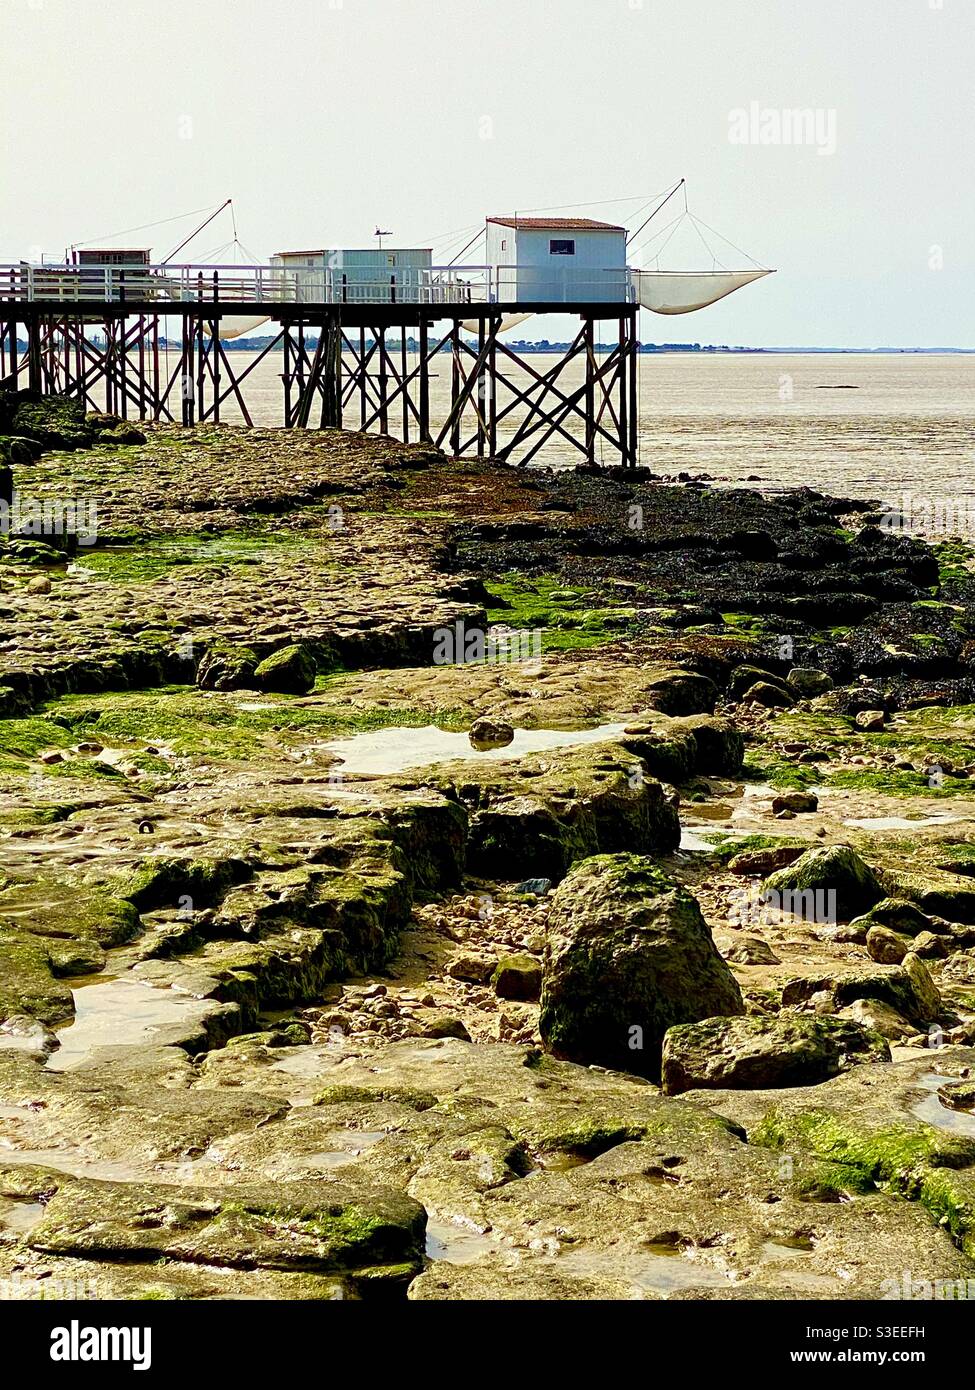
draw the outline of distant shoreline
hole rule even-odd
[[[958,356],[975,355],[975,348],[929,347],[898,348],[894,347],[755,347],[703,344],[647,344],[639,344],[640,355],[745,355],[796,356],[813,355],[882,356]],[[520,354],[550,354],[567,352],[571,344],[566,341],[544,341],[506,340],[506,346]],[[228,352],[261,352],[274,341],[272,336],[221,340],[221,347]],[[182,351],[182,343],[159,338],[160,349]],[[596,343],[596,352],[610,352],[616,345]],[[407,338],[407,350],[415,352],[420,349],[416,339]],[[400,340],[387,339],[388,350],[400,350]],[[305,340],[306,349],[315,349],[318,339],[308,336]],[[18,351],[26,355],[28,344],[18,339]],[[450,353],[450,346],[447,342],[439,351]],[[96,336],[92,341],[104,347],[104,341]],[[367,345],[372,346],[372,339],[366,338]]]
[[[753,347],[722,345],[682,344],[646,344],[639,345],[639,354],[703,355],[845,355],[908,356],[975,355],[975,348],[921,347],[904,348],[886,347],[841,348],[829,347]],[[506,340],[506,346],[522,354],[538,353],[543,354],[566,353],[571,345],[568,341],[547,341]],[[272,337],[222,340],[223,349],[230,351],[260,351],[273,341]],[[596,351],[607,352],[616,345],[596,343]],[[400,349],[400,340],[386,339],[389,349]],[[418,350],[419,344],[409,337],[406,344],[410,350]],[[306,338],[306,347],[316,346],[317,339]],[[445,344],[441,351],[450,352],[450,344]]]
[[[923,347],[902,348],[888,347],[837,348],[833,347],[752,347],[721,345],[681,344],[647,344],[639,345],[639,354],[783,355],[847,355],[906,356],[975,355],[975,348]],[[523,340],[506,340],[506,346],[522,354],[535,353],[547,354],[567,352],[571,344],[567,341],[553,341],[531,342]],[[261,351],[273,341],[272,337],[221,340],[223,348],[228,351]],[[615,345],[597,343],[596,351],[610,351]],[[400,340],[387,339],[387,346],[391,349],[400,347]],[[410,337],[406,342],[409,349],[418,350],[419,344]],[[318,339],[306,338],[306,346],[310,348],[316,345]],[[451,347],[447,343],[440,351],[449,352]],[[180,346],[175,343],[170,343],[172,349]]]

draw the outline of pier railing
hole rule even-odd
[[[23,263],[0,265],[0,301],[92,305],[157,302],[162,314],[166,305],[193,302],[264,304],[401,304],[439,306],[500,303],[636,302],[631,274],[626,268],[551,268],[546,265],[475,266],[467,265],[406,268],[373,277],[341,267],[289,267],[269,265],[171,265],[145,266],[33,265]]]

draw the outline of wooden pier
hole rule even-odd
[[[591,284],[577,301],[498,302],[490,297],[492,286],[455,275],[426,285],[413,303],[399,301],[383,287],[360,302],[304,302],[280,271],[264,268],[218,272],[211,267],[182,267],[148,272],[44,270],[0,266],[0,388],[78,397],[92,410],[105,410],[127,419],[219,423],[234,406],[245,424],[253,424],[247,393],[256,368],[269,357],[280,359],[281,421],[285,428],[341,428],[388,433],[406,441],[430,443],[452,453],[527,463],[554,441],[586,462],[637,465],[637,304],[617,298],[593,299]],[[540,371],[529,353],[518,353],[506,343],[502,327],[510,315],[573,316],[579,324],[571,343]],[[271,323],[271,341],[245,366],[220,342],[221,325],[254,318]],[[451,375],[448,405],[436,412],[431,404],[431,377],[445,370]],[[165,347],[165,322],[180,324],[177,348]]]

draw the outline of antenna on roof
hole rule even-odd
[[[391,235],[392,233],[388,230],[383,230],[377,225],[374,235],[379,239],[379,249],[382,250],[382,237]]]

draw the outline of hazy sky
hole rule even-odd
[[[418,0],[1,0],[0,49],[3,56],[0,259],[60,255],[66,245],[209,206],[233,195],[241,240],[262,260],[277,249],[368,245],[379,222],[399,245],[447,245],[449,234],[494,214],[582,202],[579,212],[623,221],[650,195],[686,175],[692,211],[779,274],[684,319],[642,315],[644,340],[787,344],[975,345],[975,0]],[[193,217],[114,240],[168,253],[194,222]],[[225,216],[186,253],[212,251],[233,236]],[[661,268],[685,268],[692,262],[684,227],[673,259]],[[809,110],[809,126],[790,131],[786,112]]]

